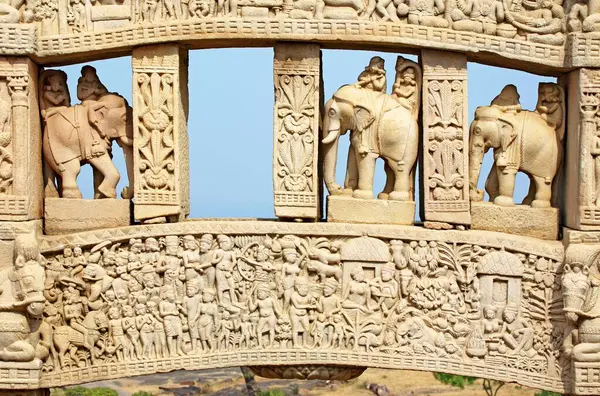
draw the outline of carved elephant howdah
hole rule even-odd
[[[324,180],[329,193],[333,195],[345,194],[362,199],[373,199],[373,182],[376,159],[381,158],[385,161],[386,183],[384,190],[378,197],[384,199],[403,201],[413,200],[413,174],[418,152],[418,125],[417,121],[421,83],[421,69],[416,63],[399,57],[396,64],[396,75],[392,95],[386,94],[386,73],[383,59],[375,56],[360,75],[356,83],[342,86],[325,105],[323,124]],[[350,145],[344,189],[335,182],[335,175],[339,137],[350,130]]]
[[[502,206],[514,206],[513,196],[515,185],[515,178],[518,171],[524,172],[531,180],[528,194],[522,203],[537,208],[551,207],[553,181],[559,168],[562,157],[562,144],[564,131],[565,98],[563,90],[559,85],[552,83],[540,83],[538,91],[538,102],[535,111],[522,110],[519,101],[519,95],[515,86],[508,84],[492,102],[491,106],[477,107],[474,120],[470,128],[470,195],[472,201],[482,201],[484,192],[477,188],[483,156],[492,147],[494,151],[494,163],[485,183],[485,188],[492,202]]]
[[[120,179],[120,175],[112,160],[112,143],[114,139],[123,148],[129,177],[129,186],[120,194],[127,199],[133,197],[133,145],[132,110],[125,99],[119,95],[109,92],[99,79],[94,68],[89,66],[83,66],[77,87],[77,97],[81,100],[81,104],[71,106],[66,73],[56,70],[45,70],[40,77],[40,107],[45,126],[43,136],[43,153],[45,161],[45,192],[47,197],[83,198],[76,181],[82,165],[88,163],[93,167],[95,184],[95,198],[116,198],[116,186]]]

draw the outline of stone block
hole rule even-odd
[[[554,240],[558,239],[559,221],[559,210],[556,208],[534,208],[524,205],[518,205],[511,207],[504,207],[488,202],[471,202],[471,214],[472,224],[471,228],[475,230],[486,230],[528,236],[541,239]]]
[[[36,388],[40,386],[40,376],[42,364],[38,359],[30,362],[0,362],[0,389],[24,390]],[[29,394],[22,391],[14,394]]]
[[[44,205],[44,214],[45,220],[44,229],[46,234],[61,234],[99,229],[119,227],[130,225],[131,220],[130,207],[130,201],[119,199],[96,199],[98,200],[82,199],[46,198]]]
[[[327,196],[327,222],[334,222],[360,223],[383,224],[408,225],[414,225],[415,213],[415,201],[400,201],[373,199],[366,200],[345,196]]]

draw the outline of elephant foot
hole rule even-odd
[[[408,201],[410,197],[409,198],[409,193],[406,191],[394,191],[389,194],[389,198],[390,200],[399,201]]]
[[[551,207],[550,201],[542,200],[533,200],[531,203],[531,207],[534,208],[547,208]]]
[[[381,200],[388,200],[389,196],[389,194],[385,192],[382,192],[378,194],[377,198]]]
[[[342,192],[342,195],[347,196],[352,196],[354,191],[353,189],[349,188],[344,188]]]
[[[493,202],[497,205],[507,207],[511,207],[515,205],[514,202],[513,198],[508,196],[504,196],[500,195],[501,196],[496,197]]]
[[[326,186],[328,191],[330,195],[342,195],[343,191],[341,186],[337,184],[331,184],[333,185],[328,185]]]
[[[124,199],[133,199],[134,195],[133,193],[133,189],[128,186],[123,189],[121,193],[121,197]]]
[[[62,194],[62,198],[75,199],[82,199],[83,197],[81,193],[78,189],[63,188]]]
[[[359,199],[373,199],[373,192],[370,190],[362,190],[358,189],[353,192],[353,197]]]

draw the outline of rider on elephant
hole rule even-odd
[[[387,83],[386,76],[386,72],[384,66],[384,59],[376,56],[371,59],[368,66],[361,72],[355,85],[356,87],[369,90],[377,94],[373,96],[369,95],[365,97],[370,99],[367,104],[370,108],[371,115],[375,113],[371,110],[375,108],[378,97],[385,92]],[[365,127],[361,133],[361,142],[358,148],[358,152],[362,155],[366,155],[371,149],[370,138],[371,140],[371,129],[373,125],[373,120],[365,120]]]

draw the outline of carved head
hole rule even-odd
[[[212,234],[203,234],[200,239],[199,248],[200,248],[200,252],[205,253],[207,253],[211,249],[213,242],[214,238]]]
[[[360,267],[356,267],[352,270],[351,275],[352,279],[355,281],[359,282],[363,282],[365,279],[365,275],[363,269]]]
[[[116,307],[111,307],[108,312],[108,317],[111,319],[119,319],[120,317],[120,313],[118,308]]]
[[[150,237],[145,240],[144,249],[147,252],[156,252],[160,251],[160,248],[158,242],[155,238]]]
[[[489,306],[484,307],[483,312],[484,317],[487,319],[492,319],[496,318],[497,313],[497,309],[496,307],[492,305],[487,305]]]
[[[204,289],[202,293],[202,299],[204,303],[209,303],[214,301],[215,297],[215,292],[211,289]]]
[[[195,238],[191,235],[186,235],[182,238],[183,246],[188,250],[194,250],[198,248],[198,244]]]

